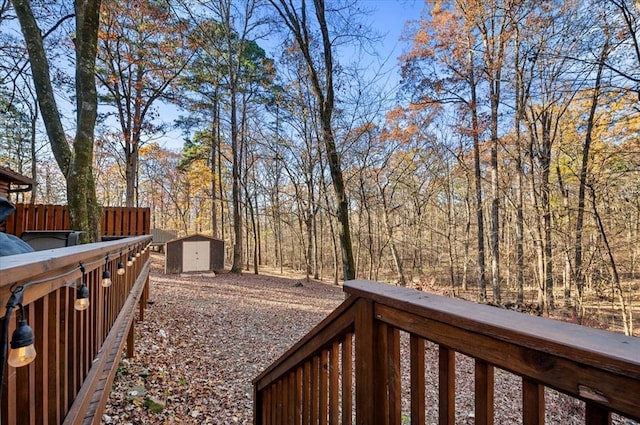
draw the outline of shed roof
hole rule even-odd
[[[194,238],[199,238],[199,239],[203,238],[216,241],[223,242],[222,240],[215,238],[211,236],[198,233],[194,234],[193,234],[178,238],[169,241],[166,243],[172,243],[187,240]]]

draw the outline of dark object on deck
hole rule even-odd
[[[196,234],[167,242],[165,248],[166,255],[165,262],[165,274],[177,273],[199,271],[216,271],[224,268],[224,242],[220,240],[200,234]]]
[[[0,256],[5,256],[31,252],[35,250],[22,240],[13,235],[0,232]],[[15,212],[15,206],[5,198],[0,197],[0,223],[4,223],[9,216]]]
[[[77,245],[79,242],[79,238],[82,233],[81,231],[65,230],[50,230],[42,231],[30,230],[22,233],[21,238],[23,240],[31,246],[34,250],[39,251]]]

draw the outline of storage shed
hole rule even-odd
[[[201,271],[212,271],[224,269],[224,241],[204,235],[198,234],[192,235],[172,240],[166,243],[165,248],[165,273],[170,274],[175,273]]]

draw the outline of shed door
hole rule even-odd
[[[182,268],[183,272],[198,271],[208,271],[210,267],[209,265],[210,253],[210,241],[192,241],[190,242],[183,242],[183,261]]]

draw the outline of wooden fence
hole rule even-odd
[[[524,425],[545,424],[545,388],[552,388],[585,403],[584,424],[611,424],[613,412],[629,419],[617,423],[633,424],[640,420],[640,339],[458,300],[368,281],[345,282],[344,290],[350,295],[335,311],[254,380],[254,424],[286,424],[401,425],[410,420],[411,425],[434,423],[452,425],[465,421],[469,413],[456,410],[456,379],[473,379],[473,375],[458,376],[456,352],[471,357],[475,371],[474,388],[471,398],[475,400],[474,424],[494,424],[494,369],[499,367],[521,381],[521,404],[512,406],[512,411],[519,412]],[[435,367],[437,382],[428,382],[425,371]],[[435,350],[434,365],[425,361],[428,350]],[[428,385],[435,389],[436,397],[426,397]],[[401,379],[403,365],[409,371],[407,380]],[[427,417],[426,411],[436,412],[436,417]],[[407,339],[406,345],[401,343],[401,334]]]
[[[143,319],[148,292],[149,250],[145,249],[151,240],[151,236],[140,236],[105,242],[88,244],[4,257],[0,260],[0,303],[3,307],[17,288],[22,287],[25,317],[33,329],[37,354],[35,361],[28,366],[16,368],[7,365],[4,375],[0,417],[2,425],[36,424],[99,424],[124,345],[133,357],[134,333],[133,323],[139,306],[139,320]],[[90,305],[87,310],[79,311],[74,308],[80,282],[85,282],[89,290]],[[119,262],[126,264],[128,255],[138,256],[131,266],[125,266],[125,273],[121,275],[117,273]],[[102,285],[103,271],[109,270],[112,282],[107,288]],[[9,337],[16,327],[16,312],[9,317]],[[3,316],[1,324],[8,319]]]
[[[8,218],[5,224],[5,232],[20,237],[24,231],[33,230],[71,230],[67,206],[38,204],[17,204],[15,213]],[[101,224],[102,235],[113,236],[137,236],[150,234],[150,208],[104,207]]]

